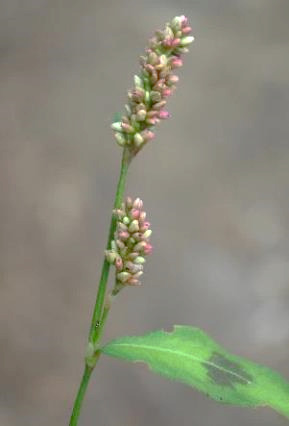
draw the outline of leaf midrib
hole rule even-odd
[[[178,355],[187,358],[191,359],[200,363],[204,363],[221,371],[236,377],[237,378],[245,383],[249,385],[253,382],[249,380],[240,375],[239,374],[227,369],[212,362],[207,360],[203,360],[193,355],[182,352],[177,350],[173,350],[168,348],[164,348],[156,347],[149,345],[145,345],[143,344],[139,345],[128,343],[116,343],[114,344],[109,345],[112,346],[123,346],[140,349],[147,349],[155,351],[164,352],[168,352],[174,355]]]

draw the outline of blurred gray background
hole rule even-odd
[[[146,1],[54,0],[0,0],[0,19],[1,221],[0,261],[1,265],[0,324],[1,349],[0,426],[36,426],[67,425],[83,366],[83,357],[118,172],[121,152],[113,140],[110,125],[114,113],[122,110],[133,75],[138,69],[138,58],[152,32],[174,16],[183,13],[189,16],[196,40],[185,60],[178,89],[168,104],[173,118],[158,127],[156,139],[142,151],[131,167],[127,193],[143,198],[153,229],[154,254],[147,264],[142,287],[123,291],[113,307],[106,331],[105,340],[125,334],[138,334],[161,327],[170,329],[174,323],[200,326],[230,350],[276,369],[289,378],[289,98],[289,0],[150,0]],[[219,405],[186,386],[170,382],[147,371],[146,367],[103,357],[90,385],[80,422],[80,426],[141,426],[148,425],[241,426],[245,425],[284,426],[289,422],[268,409],[249,410]]]

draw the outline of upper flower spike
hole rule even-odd
[[[128,146],[135,155],[143,146],[146,143],[154,137],[154,127],[160,120],[168,118],[170,115],[165,109],[167,97],[171,95],[179,78],[173,74],[173,70],[182,66],[182,54],[189,52],[187,47],[195,38],[189,35],[191,31],[188,20],[185,16],[174,17],[170,23],[167,23],[164,31],[156,31],[155,35],[149,42],[149,46],[145,51],[145,55],[140,58],[141,69],[139,75],[134,76],[134,88],[128,91],[128,103],[126,106],[126,113],[119,122],[114,122],[111,127],[115,132],[115,136],[117,143],[121,146]]]

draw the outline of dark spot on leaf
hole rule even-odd
[[[239,384],[248,385],[253,381],[253,377],[244,370],[243,367],[236,362],[231,361],[221,354],[214,352],[211,357],[207,361],[202,363],[205,368],[207,369],[209,377],[216,385],[227,386],[234,389],[234,384]]]

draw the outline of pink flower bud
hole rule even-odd
[[[154,132],[153,132],[149,130],[144,130],[142,133],[142,135],[145,141],[147,141],[152,140],[155,136]]]
[[[182,33],[185,35],[189,34],[192,30],[193,29],[189,26],[185,26],[187,27],[182,28]]]
[[[146,243],[145,247],[143,249],[145,255],[148,255],[152,253],[152,249],[153,249],[152,245],[151,245],[148,243]]]
[[[146,64],[144,67],[146,71],[148,71],[150,73],[154,73],[155,71],[155,69],[153,65],[151,64]]]
[[[128,239],[130,235],[129,234],[128,232],[122,231],[118,233],[118,236],[120,240],[124,241]]]
[[[121,257],[120,256],[116,258],[115,262],[115,266],[118,271],[121,271],[123,267],[123,262]]]
[[[148,228],[149,230],[150,224],[149,222],[144,222],[144,223],[141,228],[140,230],[143,232],[147,230]]]
[[[172,90],[168,88],[166,88],[162,90],[162,95],[165,97],[167,97],[171,95],[172,94]]]
[[[173,47],[177,47],[180,43],[181,39],[180,41],[180,38],[176,38],[172,40],[171,45]]]
[[[157,124],[158,121],[157,118],[147,118],[146,120],[146,124],[147,123],[153,126]]]
[[[183,63],[182,59],[181,59],[177,57],[173,57],[171,61],[171,65],[172,69],[182,67]]]
[[[162,90],[165,84],[165,79],[161,78],[163,79],[158,80],[155,84],[153,88],[153,89],[158,91]]]
[[[137,209],[132,209],[131,214],[130,214],[133,219],[138,219],[140,215],[140,211]]]
[[[177,75],[173,75],[173,74],[169,76],[167,80],[168,82],[168,84],[175,84],[179,81],[179,77]]]
[[[186,16],[182,15],[180,16],[180,20],[182,27],[184,27],[188,25],[188,18]]]
[[[127,133],[132,133],[134,132],[134,128],[130,125],[125,123],[122,123],[121,128],[122,126],[123,131]]]
[[[170,115],[168,111],[163,110],[159,112],[159,118],[162,119],[166,119],[170,117]]]
[[[162,46],[166,48],[166,47],[169,48],[172,46],[172,39],[168,38],[164,39],[162,42]]]

